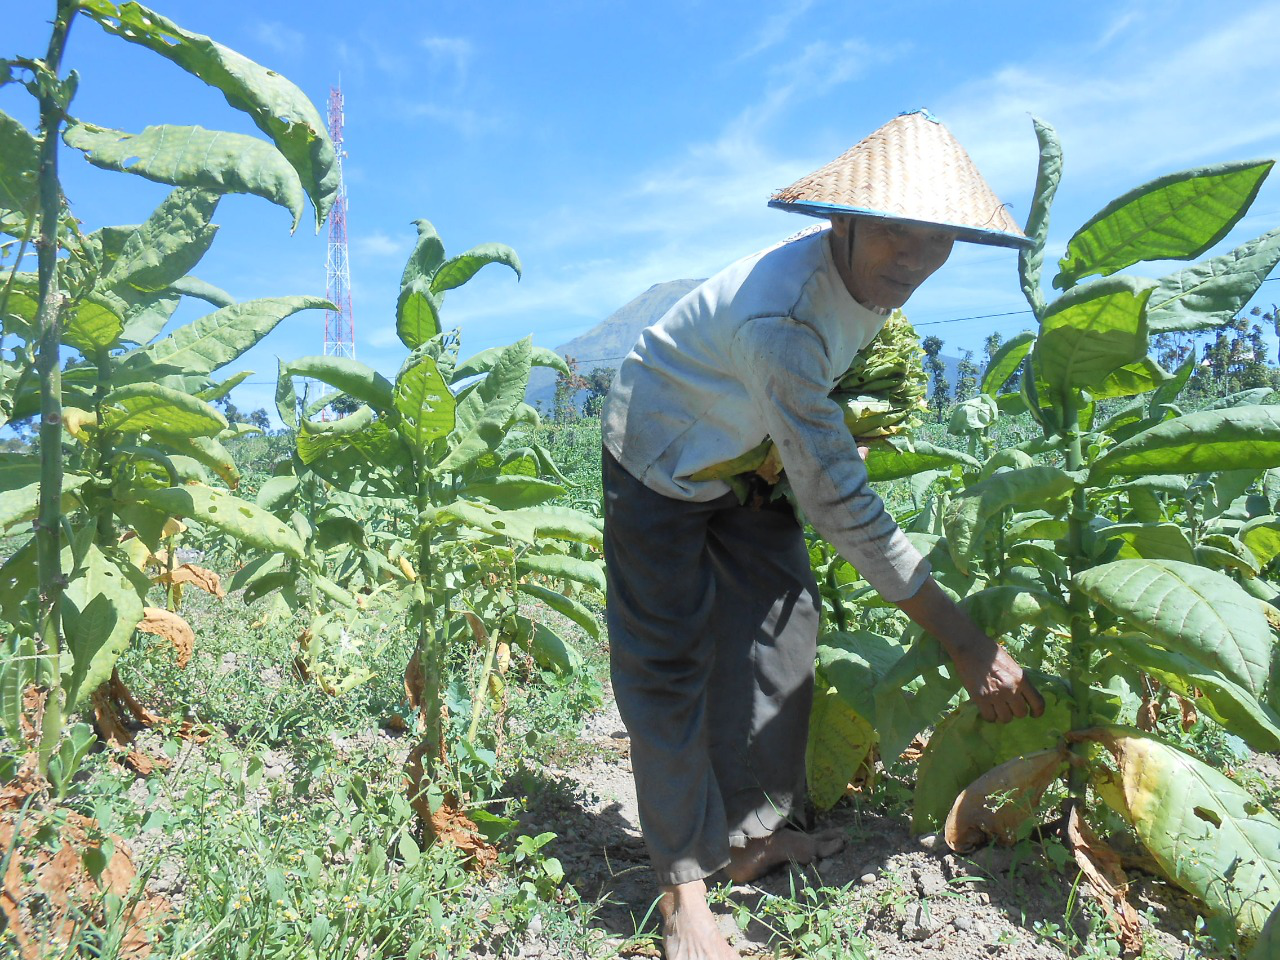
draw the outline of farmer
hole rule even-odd
[[[717,930],[706,902],[705,878],[722,870],[731,881],[746,882],[787,861],[806,863],[835,852],[844,844],[839,834],[805,834],[791,825],[804,811],[807,738],[820,603],[801,526],[784,498],[762,506],[742,505],[723,481],[692,481],[691,475],[744,453],[771,436],[805,517],[875,589],[941,642],[969,694],[989,722],[1041,714],[1045,703],[1014,660],[950,600],[869,485],[862,455],[829,391],[859,351],[948,257],[955,239],[1010,246],[1029,243],[956,141],[931,115],[922,111],[897,117],[830,164],[775,195],[770,205],[830,220],[825,226],[737,262],[689,293],[640,337],[618,372],[603,415],[605,534],[613,689],[629,735],[641,825],[661,892],[659,903],[668,960],[718,960],[737,956]]]

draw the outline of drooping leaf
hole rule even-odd
[[[595,615],[578,600],[534,583],[521,583],[518,588],[520,592],[532,597],[576,623],[592,638],[599,638],[600,626]]]
[[[572,508],[543,505],[504,511],[504,516],[533,525],[538,537],[558,539],[583,543],[593,547],[598,550],[603,548],[603,523],[601,519]]]
[[[376,419],[372,408],[365,403],[354,411],[332,420],[318,421],[304,419],[298,424],[302,432],[312,436],[324,434],[332,435],[351,436],[363,432],[373,425]]]
[[[162,291],[185,276],[201,259],[211,244],[218,228],[210,222],[220,197],[206,190],[180,188],[171,192],[144,222],[126,236],[116,257],[100,282],[108,289],[121,288],[149,293]]]
[[[285,475],[270,478],[263,483],[257,495],[256,500],[257,505],[268,512],[274,512],[284,507],[299,489],[299,478],[293,475]]]
[[[167,288],[166,292],[202,300],[216,307],[224,307],[232,305],[235,301],[233,297],[225,291],[207,282],[191,276],[183,276],[173,281]]]
[[[517,635],[517,642],[525,647],[538,665],[559,675],[564,676],[575,674],[582,668],[582,657],[575,647],[552,629],[543,624],[534,622],[519,615],[520,630]]]
[[[200,463],[214,472],[233,491],[238,487],[240,480],[240,473],[231,454],[217,438],[206,436],[179,436],[172,434],[165,434],[164,443]]]
[[[1257,751],[1280,751],[1280,716],[1238,684],[1185,655],[1152,645],[1144,638],[1122,635],[1105,640],[1106,646],[1132,665],[1153,676],[1185,698],[1194,702],[1197,708],[1211,716],[1226,729],[1240,737]]]
[[[1081,591],[1163,645],[1218,671],[1256,697],[1261,696],[1267,680],[1272,642],[1271,631],[1255,600],[1230,578],[1195,565],[1171,560],[1134,559],[1109,562],[1075,574],[1074,582]]]
[[[940,829],[958,796],[981,775],[1010,759],[1054,748],[1071,726],[1072,701],[1064,689],[1056,684],[1038,683],[1038,688],[1047,703],[1042,717],[1025,717],[1005,725],[984,721],[975,703],[967,700],[938,725],[919,763],[912,819],[913,831],[919,833]]]
[[[1228,163],[1171,174],[1149,182],[1113,201],[1086,222],[1070,240],[1053,285],[1062,290],[1093,273],[1107,276],[1143,260],[1190,259],[1198,256],[1217,243],[1246,212],[1275,161]]]
[[[226,429],[228,425],[225,417],[210,404],[182,392],[152,383],[135,383],[115,388],[104,398],[101,429],[110,432],[130,434],[149,433],[212,437]]]
[[[377,371],[365,364],[347,357],[314,355],[300,358],[289,362],[286,366],[289,375],[318,380],[359,401],[368,404],[379,414],[395,410],[393,385]]]
[[[1260,469],[1280,465],[1280,406],[1252,405],[1191,413],[1150,427],[1109,449],[1093,463],[1090,473],[1091,483],[1114,476],[1134,476],[1156,474],[1184,474],[1225,470]]]
[[[948,546],[957,568],[967,574],[975,551],[981,544],[990,524],[999,517],[1006,508],[1019,506],[1048,507],[1068,496],[1081,478],[1056,467],[1036,466],[997,474],[970,487],[950,502],[944,521]]]
[[[942,669],[947,660],[940,644],[932,635],[918,631],[918,635],[906,653],[897,660],[876,686],[874,693],[875,723],[880,739],[881,753],[886,762],[892,762],[907,748],[915,736],[938,720],[961,687],[959,680]]]
[[[24,483],[18,484],[19,477],[15,472],[0,471],[0,535],[8,535],[14,525],[31,522],[38,515],[40,482],[38,475]],[[90,480],[87,476],[67,473],[63,475],[62,492],[62,510],[64,514],[74,509],[78,504],[77,492]]]
[[[442,263],[431,278],[430,289],[432,294],[439,294],[462,285],[472,278],[483,267],[492,263],[506,264],[516,273],[518,279],[521,275],[521,264],[514,250],[504,244],[488,243],[475,246],[459,255],[451,258]]]
[[[339,173],[336,154],[321,115],[303,92],[281,75],[202,35],[189,32],[149,9],[134,2],[117,4],[108,0],[83,0],[79,7],[109,32],[126,40],[145,46],[222,92],[231,106],[246,113],[273,142],[296,172],[315,209],[317,230],[337,197]]]
[[[1069,753],[1064,747],[1059,746],[1010,759],[992,768],[965,787],[955,800],[946,818],[944,834],[949,848],[960,853],[966,853],[993,841],[1002,845],[1011,845],[1019,839],[1018,831],[1034,814],[1041,797],[1049,785],[1067,769]]]
[[[296,559],[304,559],[304,547],[297,532],[263,509],[229,494],[207,487],[191,485],[132,493],[126,501],[143,504],[177,518],[192,518],[222,531],[237,540],[262,551],[281,552]]]
[[[0,110],[0,209],[32,215],[38,202],[39,142],[23,125],[6,113]]]
[[[519,558],[516,565],[517,573],[523,576],[532,573],[554,578],[586,584],[603,594],[606,588],[605,575],[602,562],[582,559],[566,555],[543,552],[529,552]]]
[[[902,646],[884,637],[866,630],[851,631],[834,631],[822,634],[818,648],[818,657],[825,680],[832,690],[854,711],[872,723],[877,720],[875,694],[876,686],[888,675],[906,653]]]
[[[1101,386],[1113,372],[1146,356],[1148,339],[1145,309],[1154,281],[1129,277],[1117,277],[1097,281],[1072,289],[1051,303],[1045,311],[1032,356],[1040,377],[1054,390],[1087,389]]]
[[[1038,168],[1032,203],[1024,230],[1025,235],[1032,241],[1032,247],[1019,250],[1019,273],[1022,290],[1037,319],[1043,316],[1045,305],[1041,279],[1045,243],[1047,239],[1052,204],[1062,174],[1062,151],[1055,129],[1049,124],[1033,116],[1033,123],[1039,146]],[[987,382],[984,376],[983,391],[988,393]]]
[[[109,679],[118,658],[128,647],[136,626],[143,618],[144,604],[128,577],[94,544],[90,544],[81,565],[73,572],[63,596],[62,621],[71,663],[64,683],[67,710],[72,710],[84,702],[95,689]]]
[[[494,347],[481,351],[456,366],[450,381],[453,385],[472,377],[488,373],[493,370],[506,348],[502,347]],[[543,347],[532,346],[530,352],[530,366],[541,366],[550,368],[569,376],[571,371],[563,357],[554,351]]]
[[[297,175],[276,147],[257,138],[194,126],[159,125],[145,127],[141,133],[135,134],[81,122],[72,122],[64,129],[63,140],[70,147],[82,151],[88,161],[99,168],[130,173],[164,184],[225,193],[243,193],[259,196],[287,209],[292,216],[292,228],[296,230],[304,208],[304,193]]]
[[[1114,398],[1132,397],[1154,390],[1172,377],[1157,362],[1149,357],[1144,357],[1136,362],[1117,368],[1100,384],[1092,388],[1090,392],[1094,400]]]
[[[810,800],[819,811],[829,810],[840,799],[870,754],[876,742],[875,730],[867,719],[858,714],[834,689],[818,688],[815,692],[810,719],[810,733],[806,748],[806,772]]]
[[[1280,822],[1240,786],[1202,762],[1153,737],[1130,728],[1111,726],[1088,730],[1088,738],[1102,744],[1119,768],[1115,773],[1098,764],[1094,782],[1102,798],[1128,821],[1169,879],[1204,902],[1214,914],[1234,918],[1238,933],[1247,940],[1257,937],[1280,900]]]
[[[1023,331],[1003,343],[989,361],[983,374],[980,388],[981,392],[991,397],[995,397],[1022,363],[1033,347],[1036,335],[1030,331]],[[1023,252],[1023,256],[1030,255]]]
[[[1226,253],[1160,279],[1149,302],[1148,319],[1150,332],[1154,335],[1175,332],[1190,332],[1215,328],[1233,319],[1244,307],[1280,261],[1280,229],[1275,229]]]
[[[428,354],[402,369],[395,382],[394,403],[401,416],[398,429],[417,450],[425,450],[433,441],[447,435],[455,426],[455,399],[438,370],[435,360]]]
[[[218,400],[227,395],[237,386],[254,373],[253,371],[241,371],[224,381],[201,391],[196,394],[199,399],[211,402]]]
[[[183,372],[188,375],[207,375],[236,359],[266,336],[284,319],[302,310],[330,308],[330,304],[322,298],[307,296],[293,296],[252,300],[220,309],[183,326],[164,339],[127,355],[121,363],[120,372],[131,380],[155,380],[169,373]]]

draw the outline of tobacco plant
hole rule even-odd
[[[526,649],[540,666],[562,674],[577,669],[581,659],[571,643],[521,609],[519,601],[543,603],[597,637],[597,617],[573,595],[576,585],[603,591],[603,569],[592,553],[601,543],[601,521],[581,511],[547,504],[567,491],[562,477],[544,447],[520,438],[523,427],[537,425],[537,414],[523,399],[534,363],[568,371],[562,358],[525,340],[460,361],[458,331],[442,331],[439,318],[444,296],[489,263],[505,264],[519,274],[519,258],[504,244],[485,244],[449,258],[432,224],[419,220],[417,242],[404,271],[397,305],[396,330],[409,352],[393,382],[355,359],[316,356],[281,363],[276,402],[282,419],[297,429],[297,460],[292,475],[279,476],[262,489],[263,504],[288,511],[305,544],[317,544],[327,529],[348,558],[366,564],[385,585],[381,601],[361,595],[377,587],[367,580],[352,599],[357,605],[400,604],[414,645],[405,682],[420,722],[422,739],[411,760],[412,795],[429,833],[445,799],[451,800],[448,815],[462,798],[447,785],[449,746],[442,685],[455,667],[471,666],[474,678],[469,721],[455,746],[474,747],[486,703],[502,700],[502,677],[513,646]],[[334,613],[306,599],[316,591],[335,596],[327,578],[285,557],[269,553],[250,563],[237,579],[250,597],[281,587],[277,604],[309,608],[314,616],[307,641],[333,629]],[[333,421],[299,416],[295,377],[320,381],[361,404],[354,413]],[[387,549],[385,561],[367,556],[374,529]]]
[[[253,193],[289,209],[296,227],[309,196],[319,225],[336,195],[337,173],[333,148],[315,106],[288,80],[206,37],[189,32],[140,4],[90,0],[58,0],[48,52],[42,59],[17,57],[0,63],[0,83],[21,82],[39,101],[40,127],[36,136],[0,111],[0,230],[16,239],[4,245],[13,260],[0,289],[4,337],[0,424],[39,416],[39,455],[0,454],[0,529],[10,535],[33,526],[35,535],[6,562],[0,580],[3,618],[15,627],[0,668],[0,712],[7,735],[23,740],[23,696],[33,684],[43,702],[36,745],[39,772],[64,785],[87,744],[83,730],[62,741],[63,719],[114,677],[115,662],[140,625],[174,637],[186,626],[171,612],[143,608],[152,581],[142,570],[187,517],[250,545],[302,556],[297,535],[266,512],[230,493],[239,477],[222,441],[238,433],[211,404],[246,375],[219,383],[212,376],[297,310],[326,305],[314,297],[272,298],[241,303],[187,274],[209,248],[217,228],[210,222],[221,193]],[[77,74],[62,75],[62,53],[78,14],[125,41],[147,47],[223,93],[230,105],[248,114],[269,140],[189,126],[152,126],[137,134],[105,129],[73,115]],[[59,137],[97,167],[127,172],[176,187],[142,225],[107,227],[85,235],[71,213],[58,180]],[[161,333],[183,296],[208,301],[219,309],[162,337]],[[35,275],[20,271],[32,241],[39,261]],[[165,566],[173,605],[175,574],[170,548]]]
[[[1035,245],[1020,255],[1020,280],[1039,327],[1005,344],[989,365],[981,396],[957,408],[952,429],[969,438],[968,455],[952,465],[922,462],[943,487],[909,534],[932,559],[936,578],[991,635],[1020,639],[1023,659],[1044,665],[1036,680],[1048,703],[1044,717],[986,725],[965,701],[938,723],[920,760],[913,819],[918,830],[946,829],[948,841],[964,850],[987,840],[1012,841],[1055,780],[1065,779],[1065,802],[1057,826],[1090,882],[1108,904],[1127,950],[1138,949],[1137,916],[1125,902],[1119,860],[1089,831],[1096,797],[1122,817],[1165,875],[1201,899],[1224,931],[1251,942],[1280,902],[1280,823],[1242,787],[1158,732],[1153,713],[1160,702],[1175,703],[1188,723],[1203,713],[1259,751],[1280,751],[1279,589],[1262,576],[1280,554],[1280,406],[1265,403],[1268,389],[1227,397],[1198,412],[1186,413],[1176,404],[1193,362],[1170,374],[1147,356],[1151,335],[1218,327],[1240,311],[1280,259],[1280,229],[1156,280],[1119,273],[1140,261],[1191,260],[1212,248],[1247,211],[1273,161],[1222,164],[1161,177],[1114,200],[1073,234],[1052,284],[1063,294],[1048,302],[1040,279],[1051,204],[1061,173],[1061,152],[1051,126],[1036,121],[1041,153],[1036,195],[1026,231]],[[946,708],[958,689],[935,639],[909,630],[907,651],[883,634],[835,629],[822,638],[822,710],[859,718],[857,756],[874,724],[883,756],[894,757]],[[1043,435],[992,454],[987,433],[1001,414],[1029,413]],[[832,608],[858,598],[874,609],[854,574],[827,557],[825,592]],[[1018,392],[998,391],[1021,368]],[[881,459],[911,456],[883,449]]]

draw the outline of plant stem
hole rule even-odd
[[[114,543],[116,538],[113,520],[112,500],[113,496],[113,449],[111,433],[99,428],[95,439],[98,457],[98,472],[106,497],[97,502],[97,541],[100,546],[106,546]],[[110,391],[111,366],[112,360],[108,348],[102,348],[96,354],[97,378],[95,396],[95,411],[99,425],[105,423],[105,399]]]
[[[1092,640],[1089,600],[1073,583],[1069,589],[1068,609],[1070,613],[1070,641],[1068,652],[1067,674],[1072,696],[1071,729],[1078,730],[1088,726],[1091,713],[1089,706],[1088,663]],[[1073,575],[1088,566],[1089,560],[1084,547],[1084,536],[1087,513],[1087,503],[1083,484],[1077,484],[1072,494],[1068,522],[1068,566]],[[1078,396],[1069,387],[1064,391],[1063,424],[1066,435],[1066,466],[1069,471],[1078,471],[1085,465],[1080,434]],[[1071,766],[1068,782],[1069,794],[1068,804],[1083,805],[1087,783],[1087,768],[1082,763]],[[1083,753],[1086,745],[1079,743],[1072,745],[1072,752]]]
[[[39,510],[35,531],[39,577],[39,639],[49,666],[49,692],[41,722],[37,762],[40,776],[47,776],[49,760],[60,738],[64,708],[61,676],[61,600],[66,581],[61,567],[62,427],[60,348],[60,316],[63,298],[57,286],[58,232],[62,199],[57,167],[59,130],[65,116],[52,91],[46,88],[39,98],[41,139],[39,175],[40,223],[37,250],[40,300],[37,315],[39,338],[37,365],[41,388],[41,418],[39,432],[41,463]],[[58,75],[75,7],[75,0],[59,0],[44,66],[54,78]]]

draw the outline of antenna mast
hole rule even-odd
[[[330,211],[328,223],[327,270],[326,297],[338,309],[325,312],[324,356],[340,356],[355,359],[356,354],[350,288],[347,227],[347,196],[343,166],[346,153],[343,147],[344,101],[340,86],[330,88],[328,103],[328,130],[336,152],[339,181],[337,196]]]

